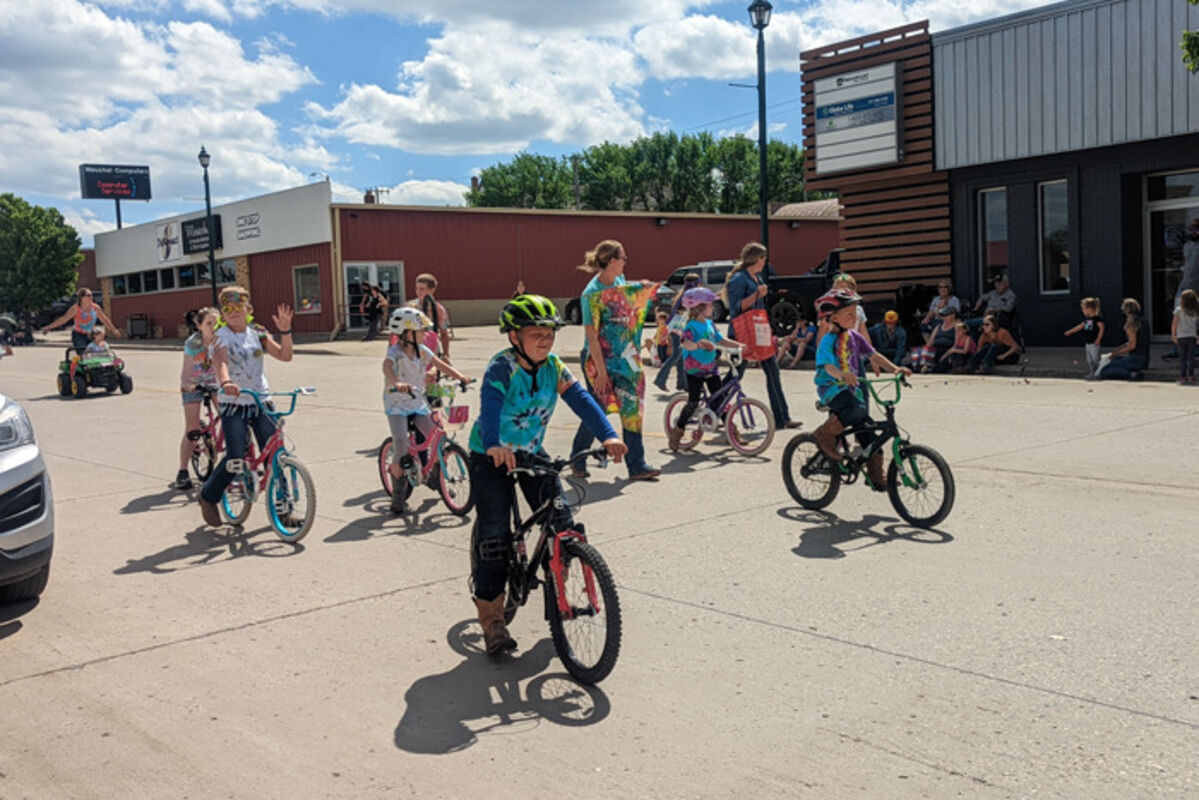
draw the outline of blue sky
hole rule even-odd
[[[122,203],[122,219],[128,225],[203,208],[202,174],[195,158],[202,143],[212,155],[210,173],[215,203],[267,193],[329,176],[336,200],[358,201],[366,187],[385,187],[384,203],[457,205],[474,172],[523,150],[552,155],[571,153],[604,140],[623,142],[659,130],[756,135],[756,94],[727,84],[755,82],[754,32],[748,23],[747,1],[655,0],[257,0],[0,0],[0,190],[60,209],[89,245],[94,233],[116,227],[112,202],[79,199],[78,163],[149,164],[155,194],[151,203]],[[882,0],[774,0],[774,16],[766,32],[768,125],[771,137],[795,143],[801,139],[799,51],[910,21],[930,18],[934,32],[1043,4],[1034,0]]]

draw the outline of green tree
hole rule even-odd
[[[605,142],[585,149],[579,162],[579,180],[581,187],[581,201],[584,208],[596,210],[630,210],[633,203],[633,181],[630,169],[630,148],[613,143]]]
[[[717,210],[718,196],[716,182],[713,172],[713,150],[715,142],[710,133],[703,132],[695,136],[685,135],[678,141],[674,156],[674,171],[669,196],[661,201],[660,211],[712,213]]]
[[[712,152],[713,170],[715,170],[719,203],[717,210],[721,213],[740,214],[757,213],[759,205],[759,169],[756,143],[741,135],[716,140]]]
[[[1189,71],[1193,73],[1199,72],[1199,31],[1183,30],[1180,45],[1183,61]],[[1199,5],[1199,0],[1187,0],[1192,5]]]
[[[466,197],[468,206],[554,209],[570,207],[573,203],[572,172],[566,160],[520,152],[509,163],[494,165],[483,169],[479,177],[479,186],[468,191]]]
[[[804,177],[803,173],[805,156],[804,151],[796,146],[777,141],[769,141],[767,145],[767,162],[768,192],[771,203],[788,203],[804,201]]]
[[[58,209],[34,206],[11,193],[0,195],[0,310],[35,311],[48,307],[53,301],[73,291],[77,276],[77,268],[82,259],[81,241],[74,228],[66,224]]]

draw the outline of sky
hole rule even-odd
[[[80,199],[79,163],[148,165],[151,173],[152,201],[121,203],[122,223],[131,225],[204,208],[203,174],[196,157],[202,144],[211,155],[210,179],[214,205],[317,181],[330,180],[335,202],[359,202],[366,188],[382,187],[381,202],[410,205],[461,205],[472,174],[523,151],[559,157],[605,141],[624,143],[656,131],[757,136],[757,93],[729,83],[756,84],[755,36],[744,0],[292,0],[0,0],[0,193],[11,192],[37,205],[57,207],[90,247],[94,234],[115,228],[114,202]],[[765,32],[768,136],[798,145],[802,139],[799,53],[803,50],[926,18],[935,32],[1045,4],[1033,0],[773,0],[774,14]]]

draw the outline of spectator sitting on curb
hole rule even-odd
[[[792,369],[798,367],[800,362],[805,359],[814,360],[815,356],[815,349],[814,344],[817,327],[809,323],[801,312],[795,329],[779,340],[779,367]]]
[[[993,314],[983,318],[981,337],[979,337],[977,351],[971,356],[967,365],[969,371],[975,371],[979,374],[989,374],[996,363],[1008,363],[1020,353],[1020,347],[1008,331],[1000,326]]]
[[[975,311],[982,309],[983,317],[966,321],[973,334],[983,325],[981,320],[988,316],[995,316],[998,325],[1002,328],[1010,325],[1016,308],[1017,300],[1016,294],[1011,290],[1008,278],[1005,273],[1001,273],[993,279],[994,290],[982,294],[974,306]]]
[[[876,349],[890,360],[897,365],[903,365],[908,361],[907,346],[907,332],[899,323],[899,313],[894,310],[888,310],[884,316],[884,322],[870,327],[869,332],[870,338]]]

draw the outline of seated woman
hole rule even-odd
[[[927,336],[931,332],[938,326],[939,322],[938,312],[945,307],[950,307],[960,314],[960,300],[953,293],[952,283],[947,279],[940,281],[937,286],[937,293],[931,302],[928,311],[921,320],[920,326],[921,332]]]
[[[948,371],[948,364],[944,370],[939,369],[942,362],[942,357],[955,345],[957,334],[957,311],[952,307],[947,305],[942,307],[937,313],[941,323],[928,334],[926,349],[932,351],[929,360],[932,364],[926,363],[920,367],[922,372],[941,371]]]
[[[1110,362],[1099,371],[1100,380],[1122,379],[1138,381],[1143,379],[1143,370],[1147,368],[1149,362],[1150,332],[1144,324],[1140,303],[1133,298],[1126,298],[1121,305],[1121,310],[1125,316],[1124,331],[1128,340],[1109,354]]]
[[[1007,330],[999,326],[994,315],[987,315],[983,319],[977,350],[970,358],[967,364],[967,369],[982,374],[990,373],[996,363],[1012,363],[1020,354],[1020,346]]]

